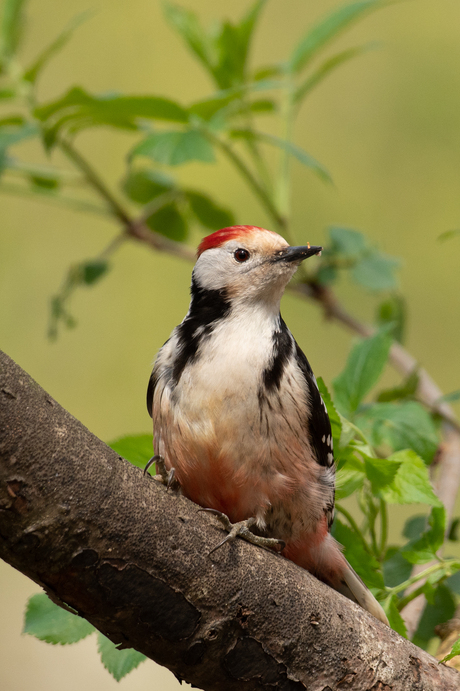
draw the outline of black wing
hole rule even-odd
[[[149,381],[147,391],[146,401],[147,403],[147,407],[150,417],[152,417],[153,402],[153,398],[155,389],[158,379],[154,370],[151,375]]]
[[[331,467],[334,461],[333,456],[333,446],[330,422],[326,407],[318,389],[311,367],[305,355],[300,348],[295,342],[296,352],[295,356],[299,367],[304,377],[310,405],[308,421],[308,432],[311,445],[315,453],[317,462],[322,466],[327,467]]]

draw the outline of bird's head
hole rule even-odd
[[[264,299],[275,302],[280,299],[285,287],[303,260],[321,252],[322,246],[289,246],[285,239],[276,233],[259,227],[239,225],[221,229],[204,238],[198,247],[196,263],[193,274],[194,279],[200,288],[207,290],[220,290],[225,289],[230,299]]]

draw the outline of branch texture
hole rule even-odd
[[[133,647],[171,670],[180,678],[206,690],[331,691],[337,689],[368,691],[454,691],[460,687],[460,673],[443,665],[286,559],[238,540],[207,556],[223,535],[214,518],[199,512],[192,502],[173,494],[113,452],[69,414],[4,354],[0,356],[0,557],[41,585],[55,602],[70,606],[121,647]]]

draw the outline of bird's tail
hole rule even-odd
[[[334,588],[339,592],[359,605],[385,624],[389,626],[389,622],[382,607],[373,595],[347,561],[345,559],[347,568],[341,574],[342,578],[339,584],[334,584]]]
[[[390,625],[383,609],[370,591],[342,554],[342,548],[328,532],[325,537],[310,533],[296,543],[288,543],[283,552],[284,556],[293,561],[313,574],[319,579],[346,597],[362,607],[385,624]]]

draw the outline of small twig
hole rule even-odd
[[[454,567],[458,567],[460,563],[458,559],[448,559],[450,560],[441,561],[441,560],[427,566],[423,564],[423,569],[417,574],[413,575],[408,579],[402,583],[396,586],[386,588],[386,592],[394,595],[403,592],[412,585],[426,579],[430,575],[443,568],[451,566]]]
[[[39,191],[28,187],[13,183],[0,182],[0,193],[29,198],[36,201],[49,203],[79,212],[92,213],[105,216],[110,216],[110,209],[106,206],[99,205],[67,196],[43,189]]]

